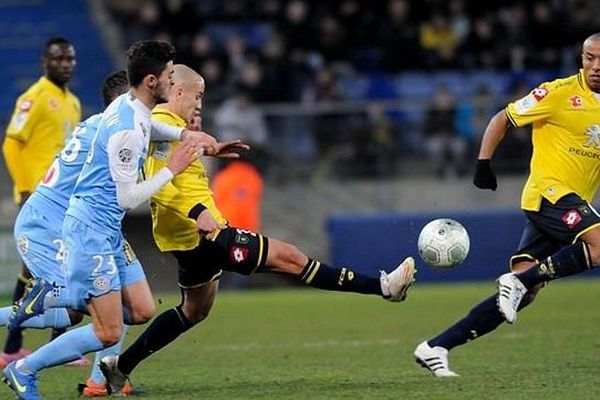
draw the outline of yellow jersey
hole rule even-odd
[[[81,118],[81,105],[79,99],[67,89],[63,90],[45,77],[42,77],[18,98],[13,114],[6,131],[6,136],[22,143],[22,156],[27,164],[27,181],[21,190],[32,192],[37,184],[41,179],[57,154],[61,151],[70,135]],[[15,186],[15,201],[20,202],[19,194]],[[12,168],[26,168],[22,164]]]
[[[153,236],[158,247],[161,251],[190,250],[198,246],[201,237],[198,233],[194,219],[188,217],[188,213],[195,205],[200,204],[207,208],[219,224],[225,224],[226,220],[216,206],[210,186],[206,170],[200,160],[196,160],[183,172],[175,177],[151,197],[151,208],[153,227]],[[153,176],[160,170],[167,165],[167,161],[173,149],[179,142],[174,141],[170,142],[151,142],[149,153],[144,169],[147,177]],[[153,110],[152,119],[164,123],[180,127],[185,127],[186,123],[181,117],[166,109],[159,106]]]
[[[523,190],[520,207],[525,210],[538,211],[543,197],[553,204],[566,194],[574,193],[591,203],[600,183],[600,98],[587,86],[582,69],[578,74],[565,78],[543,83],[526,96],[508,105],[506,112],[511,123],[515,126],[533,124],[532,134],[533,150],[530,166],[530,174]]]

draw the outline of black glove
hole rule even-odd
[[[476,168],[473,180],[475,186],[481,189],[489,189],[493,191],[497,190],[497,180],[495,175],[491,168],[489,159],[479,159],[477,161]]]

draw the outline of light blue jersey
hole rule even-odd
[[[120,206],[117,200],[116,182],[136,182],[147,155],[151,129],[150,110],[137,99],[132,98],[131,94],[127,93],[117,98],[105,111],[87,159],[73,192],[67,214],[72,216],[98,230],[105,230],[113,232],[120,231],[125,209]]]
[[[67,287],[70,306],[82,309],[90,298],[97,297],[109,292],[119,290],[128,283],[123,281],[121,274],[122,266],[128,254],[122,251],[125,244],[121,231],[121,222],[126,210],[118,204],[116,183],[136,183],[147,153],[150,136],[150,110],[138,100],[127,93],[117,98],[104,112],[84,166],[73,191],[63,224],[63,237],[67,251],[65,265],[68,280]]]
[[[77,125],[64,149],[58,154],[34,192],[26,202],[20,211],[15,222],[14,231],[15,241],[21,257],[33,276],[61,285],[65,284],[65,272],[63,268],[64,250],[64,244],[61,234],[62,223],[69,203],[69,199],[86,158],[91,143],[103,114],[95,114]]]
[[[95,114],[79,124],[64,148],[57,156],[40,183],[20,211],[15,222],[14,230],[15,242],[22,259],[34,277],[43,279],[61,286],[65,285],[66,277],[63,263],[65,255],[65,248],[62,236],[62,226],[70,198],[88,154],[89,150],[102,118],[102,114]],[[125,267],[120,269],[121,281],[125,286],[145,278],[141,265],[125,240],[121,237],[122,251],[117,257],[118,265]]]

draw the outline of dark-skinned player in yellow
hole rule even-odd
[[[449,368],[447,356],[449,350],[493,331],[503,322],[514,323],[517,317],[517,311],[530,304],[546,282],[578,273],[598,265],[600,261],[600,216],[590,203],[597,192],[600,182],[600,32],[585,39],[582,48],[582,69],[575,75],[541,84],[525,97],[510,104],[491,119],[482,139],[474,181],[478,188],[496,190],[497,180],[491,168],[490,162],[508,127],[532,124],[533,151],[529,177],[522,192],[521,205],[527,219],[518,249],[509,260],[510,272],[498,278],[498,292],[474,307],[468,315],[437,336],[421,343],[414,352],[417,362],[439,377],[458,376]]]

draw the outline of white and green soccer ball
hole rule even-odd
[[[469,252],[470,246],[470,241],[468,233],[461,224],[454,220],[445,218],[434,220],[425,225],[419,234],[418,243],[418,251],[423,261],[432,267],[439,269],[448,269],[460,264],[464,261]]]

